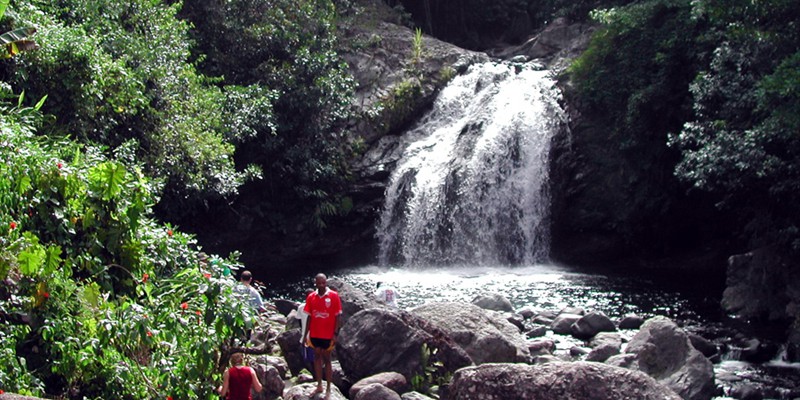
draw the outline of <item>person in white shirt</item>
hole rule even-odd
[[[309,314],[304,311],[306,303],[304,302],[298,306],[295,317],[300,320],[301,324],[301,332],[306,333],[306,327],[308,320]],[[307,334],[306,336],[301,335],[300,343],[305,345],[308,340]],[[315,291],[312,289],[307,289],[305,293],[306,298],[311,292]]]
[[[252,272],[246,270],[241,273],[240,280],[240,284],[234,287],[234,291],[241,294],[247,300],[249,305],[255,309],[259,313],[265,312],[267,310],[259,292],[256,288],[252,286]]]
[[[388,285],[384,285],[382,282],[378,282],[375,293],[376,298],[381,302],[391,307],[398,308],[396,300],[400,297],[398,291],[393,287]]]
[[[303,360],[308,370],[313,372],[314,354],[313,350],[309,345],[309,340],[306,328],[308,321],[309,315],[305,310],[306,302],[304,302],[298,306],[295,314],[295,318],[299,319],[301,324],[301,333],[300,342]],[[306,299],[310,293],[314,292],[314,290],[309,288],[305,293]],[[314,375],[314,372],[311,373]]]

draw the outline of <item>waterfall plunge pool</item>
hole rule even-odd
[[[517,311],[527,308],[535,312],[560,310],[566,307],[580,307],[588,311],[601,311],[615,321],[629,314],[636,314],[646,318],[659,315],[669,317],[687,330],[707,338],[723,349],[728,349],[714,365],[717,384],[722,392],[715,400],[741,398],[746,390],[757,389],[765,399],[794,399],[800,396],[800,364],[783,362],[779,353],[773,360],[762,363],[753,363],[737,360],[731,345],[737,335],[757,337],[764,341],[774,340],[763,332],[743,332],[742,328],[748,325],[723,315],[719,304],[722,288],[721,284],[707,279],[672,276],[672,280],[634,272],[587,272],[568,267],[545,264],[512,267],[502,266],[399,267],[367,266],[324,271],[329,277],[340,279],[370,294],[379,281],[393,286],[400,292],[399,307],[411,311],[415,307],[431,302],[454,301],[470,303],[477,296],[498,293],[507,298]],[[307,275],[273,276],[265,285],[263,292],[267,299],[289,299],[301,302],[305,288],[312,288],[314,272]],[[557,355],[567,353],[572,346],[583,346],[583,341],[548,331],[547,337],[557,341]],[[621,331],[623,338],[629,339],[636,331]]]

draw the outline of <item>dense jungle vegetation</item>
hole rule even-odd
[[[236,255],[201,257],[196,239],[169,223],[218,207],[226,207],[243,193],[258,193],[259,203],[237,210],[264,217],[277,232],[301,215],[309,229],[324,229],[329,217],[346,213],[351,201],[341,193],[351,178],[346,164],[359,143],[347,130],[353,82],[338,52],[337,24],[361,9],[346,0],[309,0],[173,1],[19,0],[0,2],[1,26],[4,59],[0,61],[0,298],[0,390],[52,397],[109,399],[210,398],[220,376],[219,356],[251,323],[232,293],[232,272],[241,267]],[[587,52],[567,71],[580,97],[614,133],[612,144],[627,152],[666,150],[675,156],[674,174],[692,188],[718,195],[719,206],[734,210],[753,245],[775,244],[800,251],[800,48],[800,3],[793,0],[654,0],[635,2],[502,0],[457,2],[425,0],[423,10],[395,1],[390,4],[407,12],[407,21],[444,37],[465,31],[497,39],[496,27],[522,20],[533,31],[559,15],[602,24]]]

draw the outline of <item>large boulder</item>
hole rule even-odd
[[[590,351],[585,360],[588,361],[593,361],[602,362],[615,355],[620,353],[622,345],[622,338],[618,333],[602,332],[592,338],[589,344],[592,350]]]
[[[586,314],[576,321],[570,328],[573,336],[580,339],[590,339],[600,332],[611,332],[616,331],[616,325],[603,313],[598,311],[594,311]]]
[[[712,364],[706,357],[692,346],[687,333],[666,317],[659,316],[650,319],[645,322],[638,333],[632,338],[624,352],[635,357],[626,359],[628,363],[627,367],[644,372],[670,388],[686,400],[709,400],[715,392],[714,373]],[[613,363],[614,356],[608,362]]]
[[[402,400],[399,394],[393,390],[379,383],[372,383],[363,387],[355,396],[351,396],[351,400]]]
[[[338,278],[329,278],[327,282],[328,287],[337,292],[342,303],[342,310],[341,323],[343,327],[346,324],[349,318],[364,309],[376,307],[380,305],[373,299],[371,295],[356,287]]]
[[[539,365],[511,364],[485,364],[456,371],[449,388],[449,399],[466,400],[495,400],[514,399],[537,400],[680,400],[679,396],[666,387],[645,374],[638,372],[597,363],[579,362],[553,362]]]
[[[732,256],[728,260],[726,288],[723,294],[722,305],[727,311],[749,319],[757,319],[778,320],[791,322],[788,338],[788,354],[791,361],[800,361],[800,355],[797,350],[800,349],[800,268],[797,260],[782,254],[777,247],[764,247],[746,253]]]
[[[349,397],[353,400],[363,388],[369,385],[377,383],[397,393],[403,393],[411,389],[410,385],[405,377],[401,374],[394,372],[384,372],[372,376],[366,377],[353,384],[349,391]]]
[[[432,324],[405,311],[386,308],[372,308],[354,314],[340,332],[336,353],[346,375],[355,381],[383,372],[392,371],[402,374],[408,382],[426,366],[422,354],[424,345],[433,353],[427,361],[430,365],[437,361],[442,363],[443,372],[452,372],[462,367],[472,364],[468,354],[444,332]]]
[[[263,387],[261,392],[257,392],[253,397],[253,400],[273,400],[278,398],[282,395],[285,388],[285,384],[282,376],[277,368],[271,365],[259,364],[253,365],[253,367],[259,380]]]
[[[284,391],[283,396],[283,400],[317,400],[322,399],[324,395],[324,390],[322,395],[313,393],[318,385],[314,382],[312,383],[306,383],[294,386]],[[341,393],[341,392],[335,385],[331,385],[330,400],[347,400],[347,397]],[[325,382],[323,382],[323,389],[327,388]]]
[[[472,304],[484,309],[488,310],[510,312],[514,312],[513,306],[509,300],[501,294],[493,293],[495,294],[483,295],[477,296],[472,302]]]
[[[443,302],[424,305],[413,310],[414,313],[438,326],[443,330],[468,353],[472,360],[477,364],[492,362],[530,362],[530,354],[524,337],[516,326],[507,321],[503,316],[493,312],[488,312],[472,304],[453,302]]]
[[[293,376],[297,376],[303,368],[310,369],[311,365],[306,364],[304,360],[300,341],[301,333],[299,328],[286,330],[277,336],[277,342],[279,346],[287,367]]]

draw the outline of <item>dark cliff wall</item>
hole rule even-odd
[[[730,233],[727,229],[730,221],[726,215],[715,208],[711,200],[678,183],[672,172],[677,159],[673,150],[667,147],[666,137],[627,149],[601,122],[602,117],[585,110],[579,100],[570,90],[569,81],[561,81],[565,96],[565,106],[570,116],[570,128],[555,137],[551,154],[552,212],[552,259],[568,264],[609,266],[665,266],[723,271]]]

